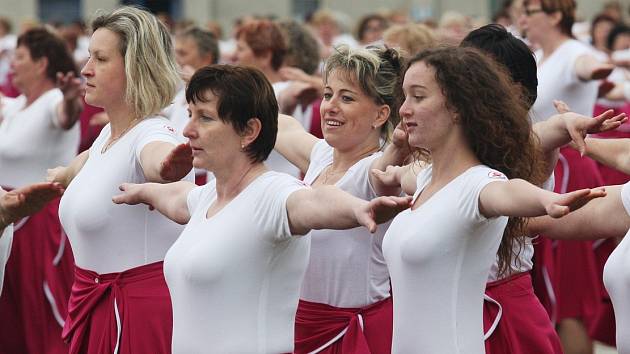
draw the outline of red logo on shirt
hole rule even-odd
[[[171,132],[172,133],[176,133],[175,129],[169,126],[165,125],[164,128],[165,128]]]
[[[500,172],[496,171],[491,171],[488,173],[488,177],[490,178],[499,179],[507,179],[505,175]]]

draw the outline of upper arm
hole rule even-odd
[[[275,149],[294,165],[298,167],[302,173],[306,173],[310,162],[310,157],[312,150],[318,139],[306,131],[300,123],[291,116],[280,114],[278,118],[278,132],[276,140]]]
[[[67,184],[69,184],[80,171],[83,167],[87,161],[89,157],[89,150],[85,150],[74,158],[72,162],[68,165],[67,170]]]
[[[544,216],[531,219],[528,225],[531,234],[533,235],[541,233],[553,239],[592,240],[602,238],[619,237],[625,235],[630,227],[630,217],[623,205],[620,192],[621,186],[606,187],[607,195],[601,198],[594,199],[581,208],[559,219],[554,219],[548,216]]]
[[[505,215],[504,211],[502,209],[503,201],[510,197],[510,181],[493,181],[484,186],[479,193],[478,200],[478,209],[481,215],[487,218],[490,218]]]
[[[157,182],[159,183],[164,182],[160,175],[161,164],[169,154],[175,147],[175,144],[163,141],[153,141],[146,144],[141,150],[139,157],[139,161],[147,182]]]
[[[169,189],[163,194],[170,197],[167,204],[168,216],[172,216],[172,220],[180,224],[185,224],[189,221],[193,211],[190,207],[189,202],[189,196],[192,190],[197,187],[194,183],[186,181],[177,182],[161,185]]]
[[[312,207],[313,194],[314,192],[312,188],[304,188],[291,193],[288,197],[286,203],[286,207],[290,230],[292,235],[306,235],[311,229],[308,225],[307,221],[309,218],[309,211],[313,211]]]

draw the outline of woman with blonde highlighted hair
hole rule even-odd
[[[172,325],[171,302],[162,269],[164,256],[183,228],[159,214],[141,206],[118,206],[111,199],[123,182],[165,182],[181,180],[193,167],[190,146],[179,143],[176,133],[167,119],[155,115],[173,100],[178,78],[171,39],[165,27],[150,13],[134,7],[122,7],[97,17],[92,24],[93,33],[89,47],[90,57],[81,72],[87,80],[85,102],[104,109],[110,119],[90,149],[82,153],[67,167],[59,167],[49,171],[49,180],[60,183],[67,188],[59,207],[60,218],[72,246],[75,259],[75,278],[62,337],[70,343],[70,353],[165,353],[170,352]]]
[[[403,60],[396,50],[379,47],[351,49],[345,45],[336,48],[326,62],[323,76],[324,92],[320,108],[323,139],[318,139],[305,131],[295,119],[280,117],[278,137],[274,148],[300,169],[305,175],[304,181],[314,187],[334,185],[362,199],[372,200],[381,195],[397,195],[401,190],[385,188],[369,174],[371,168],[383,169],[390,164],[400,164],[409,151],[384,148],[399,120],[398,113],[401,96],[401,75]],[[390,353],[392,308],[388,268],[384,262],[381,246],[387,225],[383,225],[372,237],[360,227],[342,231],[325,229],[312,231],[310,257],[301,291],[296,320],[296,353],[335,353],[341,351],[348,353]]]

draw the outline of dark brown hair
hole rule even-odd
[[[211,91],[217,98],[217,108],[218,118],[227,123],[231,124],[237,133],[243,133],[247,128],[248,121],[253,118],[258,118],[261,123],[261,131],[254,141],[246,147],[245,151],[253,162],[261,162],[267,159],[275,144],[278,127],[278,104],[272,86],[261,71],[255,68],[226,65],[210,65],[202,68],[195,72],[186,88],[186,99],[188,103],[207,102],[206,94]]]
[[[48,62],[46,70],[46,77],[53,82],[57,80],[56,76],[58,72],[67,73],[72,72],[77,78],[79,74],[75,63],[63,39],[59,36],[55,34],[43,27],[36,27],[25,32],[18,37],[17,46],[23,46],[29,50],[30,55],[33,60],[37,60],[41,58],[46,58]]]
[[[555,12],[561,12],[562,18],[559,24],[559,28],[561,32],[570,37],[573,37],[572,30],[573,25],[575,21],[576,5],[577,7],[575,0],[540,0],[541,5],[541,9],[546,13],[551,14]],[[525,0],[524,6],[528,6],[530,0]]]
[[[274,70],[278,70],[282,66],[287,50],[287,40],[280,28],[276,23],[268,20],[253,20],[240,27],[236,34],[237,39],[243,38],[256,56],[260,56],[269,50],[271,53],[271,65]]]
[[[521,178],[539,186],[544,180],[542,156],[537,139],[531,128],[531,124],[528,118],[528,103],[522,89],[512,81],[505,68],[477,49],[461,47],[442,47],[426,50],[412,58],[408,67],[416,63],[422,62],[435,71],[435,78],[446,100],[447,109],[457,113],[458,123],[462,126],[467,142],[481,163],[504,173],[509,179]],[[498,252],[499,274],[504,274],[510,266],[512,260],[516,255],[513,245],[523,245],[524,241],[526,218],[509,218]]]

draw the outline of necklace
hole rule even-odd
[[[118,136],[114,138],[110,138],[110,141],[102,148],[101,153],[105,153],[112,145],[126,134],[132,127],[136,125],[139,119],[135,117],[129,124]]]
[[[322,184],[326,185],[329,180],[332,176],[336,176],[340,174],[344,175],[349,169],[352,166],[362,159],[372,154],[380,149],[380,147],[376,147],[378,148],[372,149],[360,155],[354,162],[354,163],[347,168],[337,171],[332,172],[333,166],[332,164],[328,166],[323,174],[323,179]]]

